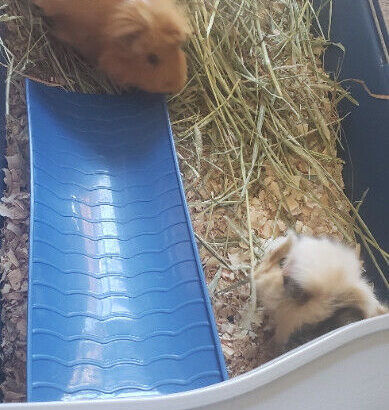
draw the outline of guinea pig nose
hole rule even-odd
[[[181,87],[180,87],[172,81],[170,82],[164,83],[164,88],[165,92],[170,93],[176,93],[180,91],[181,89]]]

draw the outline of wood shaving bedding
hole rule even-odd
[[[1,233],[0,266],[1,276],[1,319],[2,323],[1,340],[1,366],[4,380],[1,386],[5,402],[21,402],[26,400],[26,350],[27,316],[28,264],[29,234],[29,153],[27,127],[27,120],[24,90],[24,81],[20,80],[11,85],[10,101],[10,111],[7,121],[7,152],[6,159],[9,167],[4,170],[5,176],[6,189],[0,203],[0,215],[4,217],[4,226]]]

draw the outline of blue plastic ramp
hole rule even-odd
[[[31,209],[28,342],[28,401],[44,401],[123,397],[133,395],[159,395],[195,389],[225,380],[227,375],[191,225],[180,176],[164,97],[137,92],[128,96],[103,96],[75,94],[29,82],[27,88],[31,152]]]

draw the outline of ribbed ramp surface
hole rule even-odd
[[[160,96],[138,93],[122,97],[72,94],[27,81],[27,91],[31,147],[31,208],[28,355],[28,401],[43,401],[123,397],[131,395],[157,395],[190,390],[223,381],[227,376],[182,188],[164,98]]]

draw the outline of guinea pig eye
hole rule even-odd
[[[157,55],[152,53],[147,56],[147,60],[150,64],[154,66],[158,65],[159,61],[159,59]]]
[[[279,261],[279,265],[282,269],[284,267],[286,262],[286,258],[284,257],[280,259]]]

